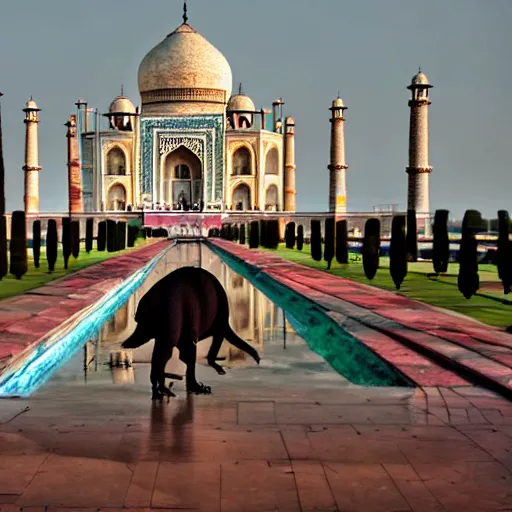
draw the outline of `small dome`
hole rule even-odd
[[[228,104],[227,111],[246,111],[255,112],[255,106],[251,98],[243,94],[238,94],[231,97]]]
[[[285,121],[285,125],[295,125],[295,122],[293,118],[291,117],[286,117]]]
[[[430,83],[426,75],[420,70],[416,75],[414,75],[411,81],[411,85],[430,85]]]
[[[139,90],[141,94],[143,103],[170,101],[176,101],[173,96],[186,97],[190,94],[194,97],[193,89],[200,92],[208,90],[212,91],[204,98],[210,102],[226,103],[231,94],[232,86],[232,73],[229,64],[223,54],[187,23],[184,23],[156,46],[145,56],[140,65],[138,75]]]
[[[35,101],[31,97],[29,101],[26,104],[25,110],[40,110],[37,105]]]
[[[114,114],[125,114],[123,113],[131,114],[136,114],[136,109],[130,99],[124,96],[119,96],[114,99],[110,105],[109,109],[109,113]]]
[[[333,99],[332,106],[336,108],[342,107],[345,107],[343,100],[339,97],[337,97],[334,101]]]

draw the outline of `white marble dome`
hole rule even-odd
[[[109,113],[116,114],[128,113],[129,114],[136,114],[136,109],[130,99],[124,96],[119,96],[114,99],[110,105],[109,109]]]
[[[415,75],[414,75],[411,81],[411,85],[430,85],[430,83],[427,76],[421,71],[420,71]]]
[[[196,101],[203,99],[209,101],[226,104],[231,94],[232,88],[232,74],[230,66],[223,54],[187,23],[184,23],[156,46],[145,56],[140,65],[138,75],[139,89],[143,103],[188,100]]]
[[[255,112],[255,106],[251,98],[243,94],[238,94],[231,97],[228,104],[227,111],[248,111]]]

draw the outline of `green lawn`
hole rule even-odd
[[[437,277],[426,275],[433,273],[432,263],[426,262],[410,263],[407,276],[402,285],[400,291],[396,290],[389,274],[389,258],[380,258],[380,267],[374,279],[370,281],[365,276],[361,262],[356,262],[345,265],[339,265],[334,259],[329,273],[359,282],[395,292],[432,305],[449,309],[467,315],[490,325],[498,327],[505,327],[512,324],[512,295],[506,296],[501,292],[489,292],[481,290],[478,294],[467,300],[462,296],[457,287],[458,264],[450,264],[448,271],[445,275]],[[286,249],[282,243],[276,251],[270,251],[285,259],[306,265],[310,267],[326,271],[327,265],[325,261],[316,262],[311,257],[309,245],[305,245],[302,251]],[[480,282],[499,282],[495,265],[479,265]]]
[[[106,251],[99,252],[94,248],[90,253],[86,253],[85,248],[81,247],[79,256],[76,260],[72,255],[69,259],[68,269],[64,270],[64,262],[60,245],[54,271],[49,274],[46,256],[46,248],[42,246],[41,250],[40,267],[36,270],[30,251],[29,252],[28,270],[21,280],[17,280],[13,275],[9,274],[0,281],[0,300],[17,295],[26,291],[42,286],[49,282],[67,275],[94,264],[125,253],[134,249],[128,248],[123,251],[110,253]],[[149,242],[141,238],[137,239],[135,248],[145,245]]]

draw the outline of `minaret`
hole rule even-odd
[[[295,174],[296,165],[295,164],[295,122],[291,117],[287,117],[285,121],[285,158],[284,181],[284,211],[291,212],[296,212],[296,197]]]
[[[64,125],[68,127],[67,136],[68,141],[67,145],[68,155],[68,180],[69,202],[69,214],[79,213],[83,213],[81,171],[79,159],[79,151],[77,135],[76,115],[71,115],[68,122]]]
[[[40,110],[31,97],[23,110],[26,116],[24,122],[26,126],[25,155],[25,165],[22,167],[25,173],[24,194],[24,204],[25,214],[39,214],[39,172],[41,169],[38,158],[38,125],[39,121],[38,114]]]
[[[410,110],[409,153],[409,164],[406,170],[408,177],[408,194],[407,209],[415,209],[417,216],[424,218],[430,212],[429,195],[429,178],[432,168],[429,163],[428,124],[428,107],[432,102],[428,99],[429,89],[433,87],[424,73],[420,70],[412,79],[411,84],[407,87],[411,92],[412,96],[408,103]]]
[[[328,166],[330,173],[329,198],[329,211],[336,214],[341,214],[346,213],[346,170],[349,166],[346,164],[344,134],[344,112],[347,108],[344,104],[342,100],[339,96],[333,101],[330,109],[332,114],[330,119],[331,127],[330,163]]]

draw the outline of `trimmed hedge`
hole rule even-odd
[[[434,271],[438,274],[447,272],[448,268],[450,254],[449,249],[448,222],[449,210],[436,210],[434,219],[433,234],[433,247],[432,258]]]
[[[295,233],[296,227],[295,222],[290,222],[286,225],[285,234],[285,240],[286,248],[291,249],[293,249],[295,245],[296,241],[296,237]]]
[[[128,225],[127,242],[127,246],[129,247],[133,247],[135,246],[135,242],[138,237],[139,233],[139,230],[137,226],[132,225]]]
[[[127,225],[125,221],[119,221],[117,224],[117,249],[118,251],[126,249],[126,243]]]
[[[413,209],[407,210],[407,220],[406,241],[407,259],[411,262],[416,262],[418,257],[417,225],[416,211]]]
[[[34,264],[35,268],[39,268],[40,264],[41,242],[41,220],[34,220],[32,228],[32,245]]]
[[[362,259],[363,267],[366,277],[371,281],[375,276],[379,266],[380,238],[380,220],[376,218],[369,218],[365,224],[362,254]]]
[[[510,220],[508,212],[509,211],[501,210],[498,213],[498,233],[499,231],[497,246],[497,263],[498,275],[503,284],[504,294],[510,293],[512,286],[512,244],[510,241]]]
[[[303,225],[299,225],[297,229],[297,250],[302,251],[304,244],[304,229]]]
[[[246,224],[244,223],[240,225],[239,236],[239,242],[241,245],[245,245],[246,241]]]
[[[69,217],[63,217],[62,220],[62,246],[64,262],[64,268],[68,270],[68,264],[69,258],[71,254],[71,221]]]
[[[325,224],[324,247],[324,260],[328,263],[327,269],[329,270],[331,266],[332,261],[335,255],[335,219],[333,215],[325,219]]]
[[[239,237],[240,235],[239,230],[239,226],[236,224],[235,224],[232,229],[232,241],[239,242]]]
[[[79,255],[80,249],[80,223],[77,219],[71,222],[71,252],[74,258],[77,259]]]
[[[58,248],[58,237],[57,222],[53,219],[49,219],[48,221],[46,237],[46,256],[48,264],[48,268],[51,273],[54,270],[57,258]]]
[[[100,253],[101,252],[105,251],[106,247],[107,224],[107,222],[105,221],[100,221],[98,225],[97,244],[97,249]]]
[[[319,220],[311,220],[311,255],[314,261],[321,261],[322,257],[322,250],[321,221]]]
[[[336,259],[339,264],[348,264],[349,253],[348,248],[348,224],[347,220],[341,220],[336,222]]]
[[[393,216],[392,225],[392,231],[390,247],[390,274],[397,290],[399,290],[402,283],[407,274],[407,258],[406,235],[406,217],[403,215]]]
[[[280,239],[279,234],[279,220],[268,220],[267,223],[266,232],[267,248],[272,249],[278,249]]]
[[[0,280],[7,275],[8,271],[7,243],[7,219],[4,214],[0,214]]]
[[[265,220],[261,220],[260,223],[259,239],[259,243],[262,247],[266,248],[268,247],[267,236],[267,221]]]
[[[12,213],[11,226],[10,257],[10,273],[15,276],[18,281],[28,271],[27,257],[27,243],[26,230],[25,211],[15,211]]]
[[[259,227],[260,225],[258,221],[253,221],[250,223],[249,236],[249,248],[252,249],[257,249],[259,246]]]
[[[93,247],[93,239],[94,219],[92,218],[87,218],[86,223],[85,249],[88,254],[92,249]]]
[[[117,251],[118,244],[117,239],[118,238],[117,231],[117,223],[113,220],[106,220],[106,238],[107,252],[113,252]]]
[[[462,234],[460,242],[459,259],[459,264],[458,287],[463,296],[468,299],[478,291],[479,287],[478,262],[477,257],[477,243],[475,235],[480,229],[482,221],[480,212],[473,210],[467,210],[464,215],[462,227]]]

